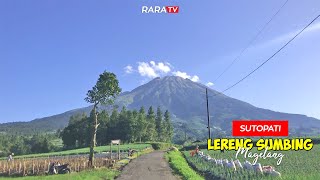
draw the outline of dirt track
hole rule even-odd
[[[117,179],[118,180],[177,180],[177,179],[172,173],[170,168],[168,164],[164,158],[164,152],[160,151],[155,151],[148,154],[143,155],[131,161],[123,170],[121,174]]]

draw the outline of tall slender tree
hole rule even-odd
[[[93,165],[94,159],[94,148],[96,145],[96,139],[97,129],[99,125],[98,120],[98,116],[97,109],[98,105],[102,104],[105,105],[109,105],[113,104],[116,97],[121,92],[121,88],[119,87],[119,83],[115,74],[113,73],[104,71],[99,77],[98,80],[93,88],[87,92],[87,96],[84,100],[94,105],[93,106],[92,112],[94,116],[94,117],[91,123],[92,123],[93,129],[92,127],[91,138],[90,149],[89,162],[89,166],[94,167]]]
[[[119,116],[118,110],[117,108],[119,107],[114,107],[111,114],[107,133],[108,134],[108,138],[110,138],[107,140],[110,140],[114,138],[114,139],[118,139],[119,138],[118,135],[119,134],[116,128],[117,128],[118,124],[118,120]]]
[[[122,109],[119,114],[119,118],[118,120],[117,127],[116,129],[120,139],[124,141],[126,141],[128,137],[129,124],[127,110],[125,106],[123,106]]]
[[[170,114],[168,110],[166,110],[164,116],[164,123],[166,135],[166,140],[167,142],[171,142],[172,141],[173,133],[173,128],[170,118]]]
[[[146,133],[147,128],[146,130],[147,124],[146,117],[144,107],[142,106],[139,111],[137,125],[137,129],[138,135],[137,135],[139,139],[139,142],[141,142],[143,138],[145,139],[144,137]]]
[[[108,143],[107,142],[107,135],[109,123],[109,115],[107,111],[105,110],[101,111],[98,115],[98,119],[100,124],[99,126],[101,127],[97,130],[97,142],[99,145],[104,144]]]
[[[148,110],[148,113],[146,118],[147,120],[147,127],[146,140],[151,141],[157,140],[156,139],[156,131],[155,118],[155,114],[153,109],[151,105]]]
[[[156,120],[155,119],[156,123],[157,137],[158,137],[157,140],[159,141],[163,141],[164,137],[162,136],[164,135],[163,131],[164,133],[163,129],[164,131],[163,124],[163,115],[160,107],[158,105],[157,109]]]
[[[138,131],[138,112],[137,110],[133,110],[132,113],[132,117],[128,120],[130,120],[130,131],[131,137],[130,142],[135,142],[137,141],[139,132]],[[128,116],[130,117],[129,114]]]

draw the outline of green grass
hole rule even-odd
[[[281,173],[282,179],[287,180],[302,180],[307,179],[316,180],[320,179],[320,167],[318,162],[320,153],[320,144],[314,145],[313,149],[309,151],[268,151],[271,152],[275,152],[284,154],[281,165],[277,165],[277,160],[272,158],[260,159],[257,161],[263,165],[270,165],[274,167],[278,171]],[[267,176],[257,176],[254,172],[242,171],[232,172],[231,170],[216,166],[209,162],[207,162],[200,158],[190,156],[190,151],[185,151],[183,152],[187,159],[191,164],[195,165],[198,170],[202,172],[211,172],[212,175],[217,176],[223,177],[229,179],[271,179]],[[231,159],[236,159],[235,157],[236,151],[225,151],[223,154],[219,151],[211,151],[203,150],[205,154],[208,154],[212,157],[218,159],[222,158]],[[242,163],[245,159],[243,155],[239,155],[238,158]],[[255,148],[250,151],[253,152],[258,152]],[[248,161],[252,162],[253,159],[247,158]]]
[[[101,179],[109,180],[113,179],[121,173],[119,172],[121,171],[112,169],[104,168],[98,168],[100,169],[88,170],[77,173],[66,174],[60,175],[37,176],[21,177],[1,177],[0,180],[72,180],[103,180]]]
[[[189,166],[187,162],[182,155],[180,151],[169,151],[165,156],[165,157],[169,163],[171,168],[174,170],[175,174],[176,174],[182,177],[182,179],[187,180],[201,180],[205,179],[198,174]]]
[[[84,154],[88,154],[89,152],[89,146],[88,148],[84,148],[69,150],[62,151],[56,152],[44,153],[36,154],[32,154],[17,156],[14,157],[15,159],[20,158],[26,158],[41,157],[54,156],[69,155]],[[151,145],[149,144],[124,144],[119,146],[121,151],[126,150],[124,151],[128,150],[129,147],[133,149],[140,150],[141,150],[147,147],[151,147]],[[110,150],[110,146],[98,146],[93,149],[97,152],[105,152]],[[112,148],[113,151],[116,151],[118,147],[115,145],[113,145]],[[3,157],[2,159],[4,159]]]

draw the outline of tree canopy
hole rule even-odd
[[[107,111],[102,111],[98,114],[99,124],[100,122],[99,128],[97,132],[97,145],[104,145],[109,144],[111,140],[116,139],[120,139],[124,142],[130,143],[133,142],[158,141],[161,142],[171,142],[173,133],[170,117],[169,111],[165,111],[164,116],[161,110],[162,109],[156,110],[161,112],[157,113],[163,119],[162,124],[159,131],[162,132],[162,137],[158,136],[158,133],[156,128],[155,119],[161,119],[155,115],[151,106],[149,108],[148,114],[145,113],[144,107],[141,107],[139,111],[135,110],[128,110],[124,107],[119,111],[116,107],[111,110],[111,114],[107,113]],[[61,136],[64,144],[66,148],[73,148],[86,147],[91,144],[87,137],[91,134],[84,125],[89,123],[92,117],[80,116],[78,114],[77,118],[83,118],[76,121],[80,123],[71,123],[61,132]],[[69,119],[75,121],[74,116]]]

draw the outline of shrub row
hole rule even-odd
[[[204,178],[195,172],[188,164],[186,160],[182,155],[180,151],[168,151],[166,155],[166,159],[167,159],[170,165],[174,172],[182,177],[182,179],[189,180],[204,180]]]

